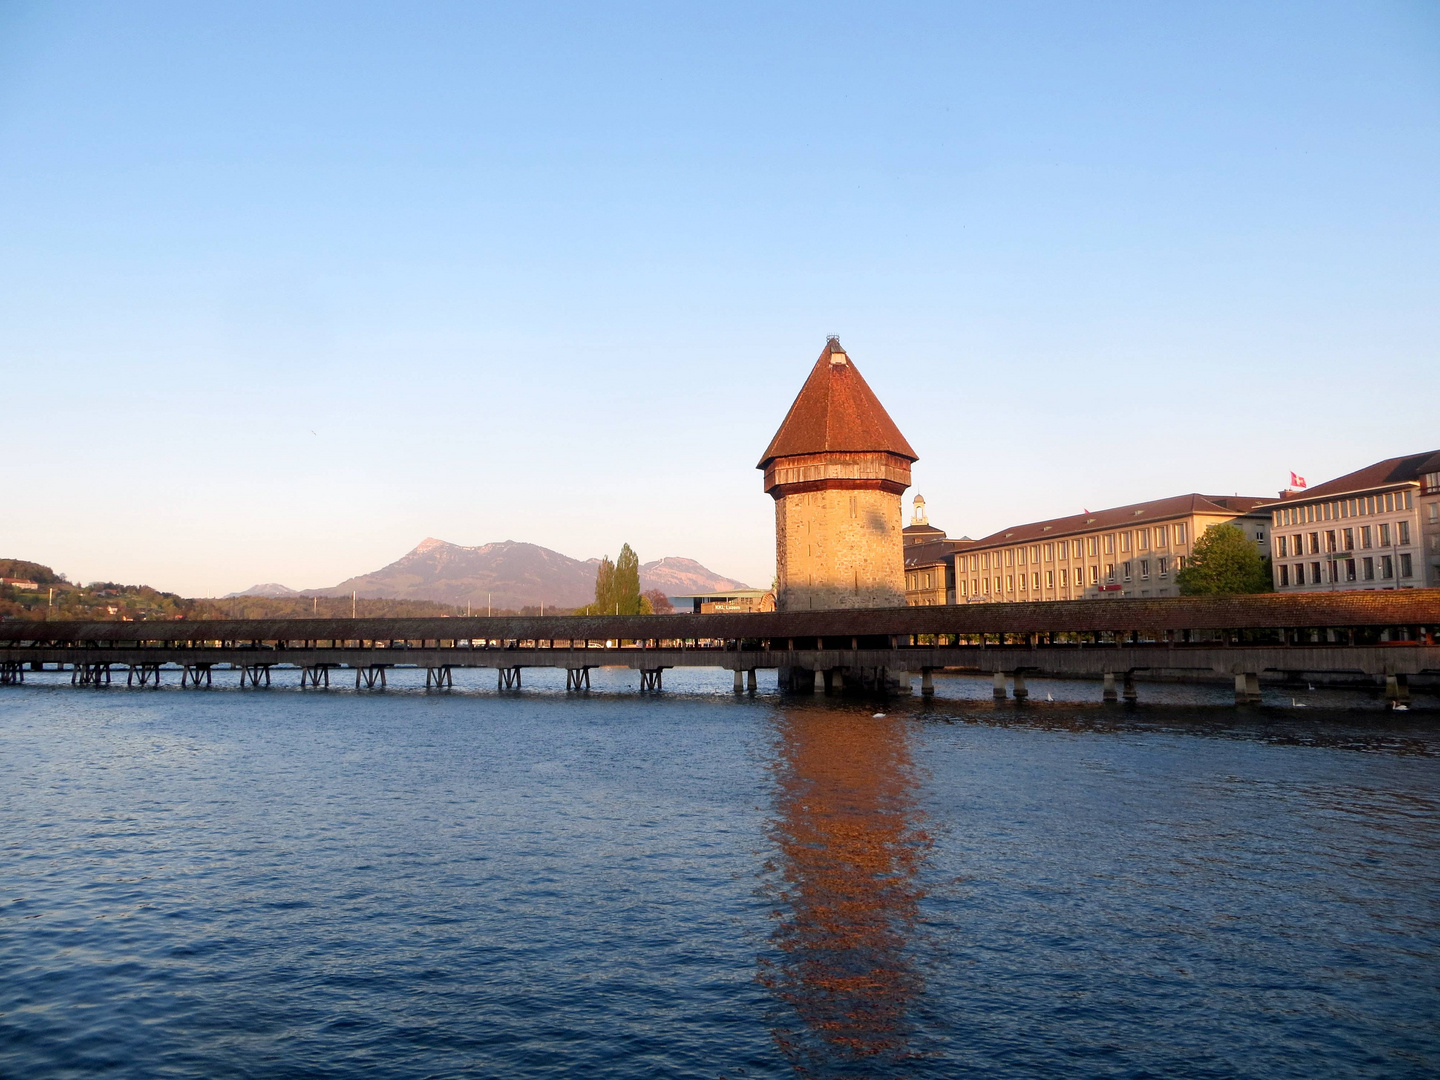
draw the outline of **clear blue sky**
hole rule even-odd
[[[1440,447],[1440,6],[1433,3],[608,5],[0,3],[0,349],[6,458],[0,553],[47,562],[77,578],[141,581],[191,594],[218,594],[263,580],[318,587],[387,563],[429,534],[462,544],[528,539],[583,558],[633,545],[644,559],[683,554],[758,585],[770,581],[774,514],[754,465],[829,333],[836,332],[920,455],[915,486],[951,535],[1186,491],[1274,493],[1294,468],[1315,482],[1386,456]]]

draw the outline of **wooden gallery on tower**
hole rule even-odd
[[[777,611],[905,606],[902,495],[911,482],[911,467],[917,456],[835,337],[831,337],[760,461],[766,492],[775,499],[776,519]]]

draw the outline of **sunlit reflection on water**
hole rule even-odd
[[[776,852],[767,886],[774,902],[773,953],[760,959],[759,977],[784,1007],[774,1035],[782,1051],[802,1074],[861,1071],[891,1075],[913,1051],[911,1005],[923,988],[923,978],[913,952],[917,913],[924,892],[918,875],[930,844],[916,800],[916,767],[910,752],[907,720],[825,708],[788,708],[776,714],[772,839]]]

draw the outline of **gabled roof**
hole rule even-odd
[[[1283,500],[1284,505],[1294,505],[1301,502],[1347,493],[1367,490],[1392,484],[1418,481],[1426,473],[1440,471],[1440,450],[1424,453],[1387,459],[1305,490],[1297,492]]]
[[[886,452],[915,461],[919,459],[835,337],[830,338],[757,467],[763,469],[775,458],[831,452]]]
[[[956,552],[973,546],[975,542],[967,538],[956,540],[944,539],[910,546],[904,549],[904,564],[907,569],[936,565],[946,564]]]
[[[1270,500],[1254,497],[1206,495],[1193,493],[1168,498],[1009,527],[976,541],[976,546],[995,546],[1024,543],[1101,530],[1138,526],[1192,514],[1206,514],[1239,516]]]

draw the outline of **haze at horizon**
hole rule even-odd
[[[1272,494],[1294,468],[1315,482],[1384,457],[1440,447],[1424,376],[1437,370],[1440,18],[1425,4],[1214,6],[1202,12],[1119,5],[1081,13],[1060,5],[726,8],[548,6],[483,12],[463,5],[208,8],[78,5],[0,9],[0,331],[14,484],[0,532],[0,554],[46,562],[76,578],[139,581],[191,595],[219,595],[263,580],[316,588],[389,564],[427,535],[466,545],[524,539],[584,560],[631,544],[645,561],[678,554],[760,585],[773,573],[773,517],[754,465],[830,332],[836,333],[920,456],[914,487],[950,535],[981,536],[1005,524],[1185,492]]]

